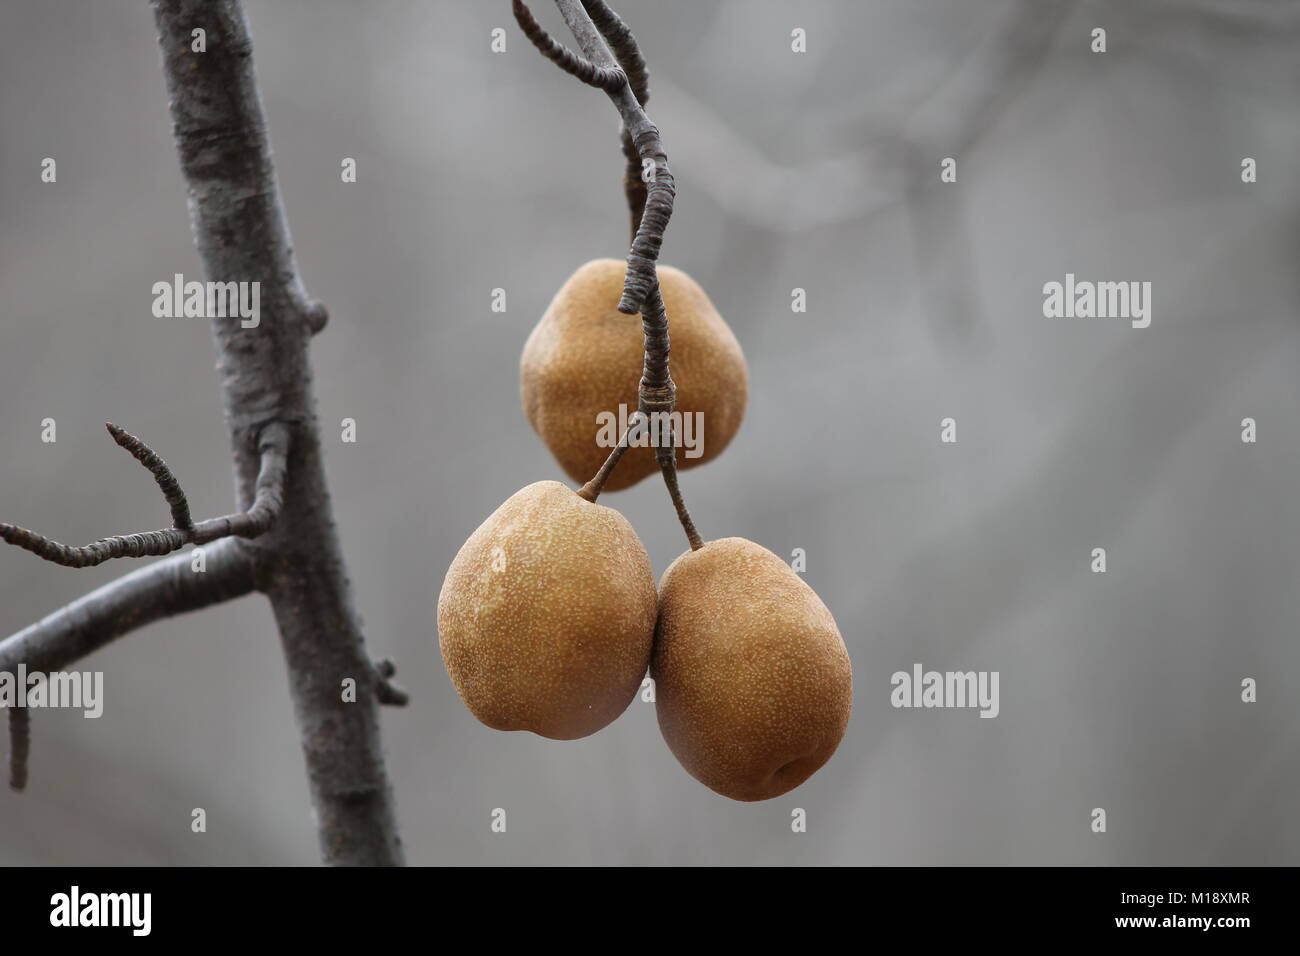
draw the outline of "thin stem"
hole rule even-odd
[[[518,24],[525,35],[541,53],[566,72],[588,85],[605,90],[611,90],[625,83],[625,76],[619,67],[598,67],[553,39],[536,20],[523,0],[512,0],[513,11]]]
[[[676,463],[676,441],[671,414],[675,406],[675,387],[669,371],[670,342],[669,323],[659,286],[657,281],[643,307],[642,322],[645,341],[643,374],[640,385],[639,411],[648,416],[658,413],[662,416],[659,420],[667,423],[660,435],[660,444],[656,451],[656,458],[679,520],[693,550],[698,550],[703,543],[686,506],[679,486]]]
[[[674,449],[670,448],[666,462],[664,456],[657,456],[663,478],[681,525],[686,535],[692,551],[698,550],[703,547],[704,543],[686,506],[679,487],[677,472],[673,459]]]
[[[626,24],[603,0],[583,0],[583,4],[595,25],[609,46],[614,56],[628,78],[629,85],[639,104],[644,108],[648,101],[649,93],[648,69],[635,38]],[[640,226],[647,198],[647,185],[642,173],[642,162],[632,136],[625,123],[621,130],[621,146],[626,162],[624,178],[624,190],[630,216],[630,241],[634,241]]]
[[[629,447],[629,439],[635,420],[635,417],[623,434],[619,442],[611,452],[596,474],[577,493],[586,500],[594,503],[602,491],[608,478]]]
[[[31,732],[30,727],[30,712],[24,707],[9,708],[10,759],[9,786],[13,791],[20,792],[25,789],[28,777],[28,761],[30,753]]]

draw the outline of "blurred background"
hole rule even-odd
[[[343,545],[372,653],[395,658],[413,704],[384,713],[385,740],[409,862],[429,864],[1297,864],[1299,795],[1300,331],[1297,327],[1300,185],[1300,4],[1278,0],[620,0],[651,67],[650,115],[661,128],[679,188],[662,260],[691,272],[731,323],[751,364],[751,403],[738,439],[717,462],[684,473],[683,489],[705,537],[747,536],[783,556],[805,549],[808,580],[835,614],[855,665],[855,713],[839,754],[804,786],[771,802],[740,805],[713,794],[678,768],[643,701],[598,735],[570,744],[486,730],[461,705],[437,657],[435,601],[448,562],[478,523],[523,484],[562,476],[518,407],[518,353],[551,296],[580,263],[627,251],[617,116],[606,99],[545,62],[517,31],[505,0],[248,0],[257,69],[302,277],[333,317],[312,348],[328,466]],[[102,432],[108,418],[142,435],[175,467],[198,517],[231,509],[230,463],[206,323],[151,316],[152,283],[198,276],[150,11],[145,0],[6,0],[0,61],[0,516],[70,543],[160,526],[166,511],[154,485]],[[319,860],[303,766],[270,608],[257,596],[133,633],[82,663],[106,674],[104,717],[36,712],[29,792],[0,791],[0,864],[312,864]],[[0,634],[9,634],[135,565],[126,560],[79,572],[0,549]],[[890,707],[890,674],[919,662],[928,669],[1000,671],[1001,715]],[[1142,331],[1119,319],[1044,319],[1042,286],[1066,276],[1153,282],[1153,324]],[[606,498],[634,522],[659,574],[686,546],[661,483],[649,481]],[[542,23],[571,42],[553,5],[536,2]],[[338,441],[342,418],[357,420],[357,445]],[[340,183],[342,157],[358,160],[358,182]],[[1108,549],[1108,573],[1089,572],[1094,547]],[[208,833],[190,833],[192,808],[207,809]],[[957,183],[939,182],[942,158],[957,159]],[[1241,182],[1242,158],[1258,160],[1258,183]],[[1106,808],[1108,832],[1090,832],[1092,808]],[[1240,701],[1244,677],[1258,680],[1258,703]],[[945,417],[957,420],[957,444],[938,440]],[[1241,443],[1244,417],[1258,421],[1258,443]],[[57,160],[58,183],[39,180],[45,156]],[[807,313],[791,313],[791,289],[806,289]],[[495,807],[507,809],[508,833],[490,832]],[[40,442],[43,418],[57,420],[57,443]],[[793,808],[807,810],[808,832],[791,833]],[[1093,28],[1107,30],[1107,53],[1091,53]],[[508,312],[490,311],[495,287],[507,289]],[[806,30],[807,53],[791,52],[793,29]],[[489,49],[495,27],[507,32],[506,53]]]

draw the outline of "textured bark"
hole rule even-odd
[[[297,270],[279,195],[254,74],[247,26],[239,0],[153,0],[178,152],[188,191],[194,236],[208,281],[258,281],[261,285],[261,321],[257,328],[242,328],[238,318],[213,320],[223,401],[232,442],[239,507],[250,507],[257,474],[259,437],[268,424],[281,423],[291,430],[283,508],[271,532],[243,545],[252,557],[255,585],[269,596],[279,629],[308,772],[323,857],[328,864],[367,865],[401,864],[402,854],[380,740],[377,696],[380,678],[367,656],[337,537],[321,457],[308,352],[312,335],[324,325],[324,310],[307,299]],[[191,52],[192,29],[206,30],[206,53]],[[344,679],[356,680],[356,702],[342,701]]]
[[[1,642],[0,647],[0,672],[14,672],[20,663],[32,671],[50,672],[62,670],[119,637],[155,621],[237,598],[254,591],[253,568],[243,541],[225,540],[205,548],[206,569],[202,574],[191,570],[191,552],[181,552],[136,570],[89,593]]]

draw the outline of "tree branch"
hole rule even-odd
[[[180,553],[134,571],[91,592],[0,642],[0,672],[14,673],[21,663],[30,671],[48,673],[62,670],[121,636],[160,619],[222,603],[254,591],[254,566],[240,541],[229,538],[205,549],[205,571],[193,571],[191,552]],[[10,708],[10,786],[17,791],[25,786],[30,716],[26,708]]]
[[[213,318],[224,406],[232,440],[240,505],[251,514],[257,512],[260,435],[269,423],[280,422],[292,433],[286,458],[281,511],[271,530],[252,543],[257,584],[269,597],[279,629],[307,770],[323,858],[330,865],[399,865],[403,858],[379,731],[379,677],[367,654],[332,516],[332,506],[323,468],[309,360],[310,338],[324,326],[324,308],[307,297],[299,276],[281,203],[253,67],[251,39],[239,0],[153,0],[177,148],[189,196],[193,232],[208,281],[259,281],[263,316],[257,328],[243,329],[237,318]],[[199,25],[207,30],[207,53],[191,52],[191,31]],[[343,700],[343,680],[356,680],[356,701]]]
[[[205,548],[205,568],[202,572],[192,570],[191,552],[179,553],[136,570],[89,593],[0,642],[0,672],[13,672],[19,664],[46,673],[63,669],[126,634],[161,619],[228,601],[254,591],[254,565],[244,543],[231,539]]]
[[[112,582],[0,643],[0,670],[24,664],[33,669],[55,670],[151,620],[229,599],[257,588],[268,595],[277,620],[307,769],[323,859],[329,864],[392,865],[404,862],[379,734],[378,705],[405,703],[406,693],[392,683],[392,662],[372,663],[367,655],[336,535],[322,463],[308,355],[309,341],[328,321],[323,305],[307,297],[297,270],[280,200],[252,64],[251,41],[240,0],[151,0],[157,25],[176,143],[189,196],[193,232],[208,281],[246,281],[260,286],[263,321],[248,329],[231,316],[212,319],[241,511],[194,525],[181,487],[164,461],[139,440],[110,425],[114,438],[152,472],[172,510],[172,529],[105,540],[83,548],[69,548],[14,526],[0,524],[0,537],[54,560],[80,567],[123,555],[142,555],[220,539],[203,574],[188,571],[189,555],[177,555]],[[25,777],[26,713],[14,722],[11,780],[20,786]],[[192,30],[206,30],[207,50],[192,50]],[[355,701],[342,692],[350,679],[358,687]]]
[[[207,520],[197,525],[192,521],[186,496],[167,464],[140,439],[111,423],[105,425],[118,445],[126,449],[153,474],[171,509],[174,527],[156,531],[112,536],[81,547],[68,546],[23,528],[0,522],[0,539],[34,553],[43,559],[64,566],[76,568],[94,566],[119,557],[157,556],[171,553],[190,543],[203,544],[230,536],[254,538],[270,529],[279,513],[282,501],[289,433],[283,424],[272,422],[263,429],[258,442],[261,463],[253,506],[247,511]]]

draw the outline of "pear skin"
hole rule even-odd
[[[621,436],[603,434],[598,416],[609,414],[618,420],[620,403],[626,407],[628,418],[636,410],[643,363],[644,340],[640,318],[617,312],[627,263],[612,259],[597,259],[582,266],[565,282],[526,342],[521,361],[521,399],[528,420],[569,477],[580,484],[593,477]],[[681,270],[661,265],[657,270],[669,323],[671,374],[676,386],[676,410],[684,415],[701,412],[703,435],[695,434],[701,455],[688,458],[678,435],[677,468],[688,469],[716,458],[734,438],[744,415],[748,390],[747,366],[739,342],[701,287]],[[641,447],[628,450],[604,487],[605,492],[626,488],[658,470],[652,447]]]
[[[744,538],[714,540],[677,558],[663,575],[651,672],[655,681],[657,717],[663,736],[680,763],[692,776],[722,795],[744,802],[771,799],[797,787],[829,760],[846,731],[853,700],[850,657],[831,614],[813,590],[779,556]]]
[[[470,536],[450,565],[438,601],[439,642],[444,664],[465,705],[484,724],[498,730],[526,730],[552,739],[575,739],[595,733],[620,715],[635,695],[647,670],[656,616],[656,590],[648,554],[631,525],[618,511],[583,499],[569,487],[551,480],[530,484],[509,498]]]

